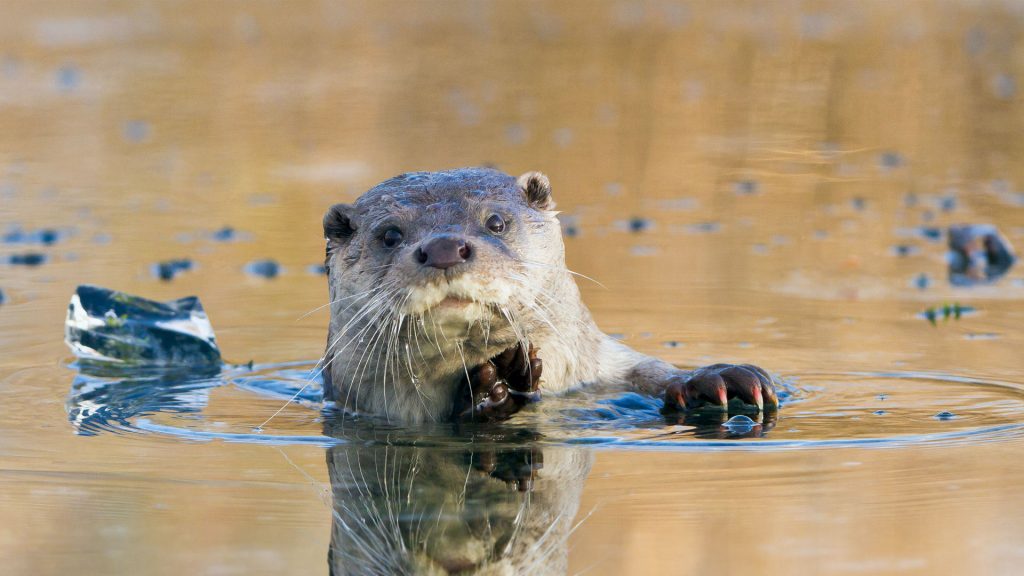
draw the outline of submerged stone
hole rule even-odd
[[[957,417],[954,413],[947,411],[943,411],[936,414],[935,417],[936,419],[945,421],[946,420],[951,420]]]
[[[259,260],[251,262],[245,266],[245,270],[248,274],[270,279],[276,278],[281,273],[281,266],[275,261],[267,259],[269,260]]]
[[[47,260],[47,256],[41,253],[31,252],[29,253],[13,254],[8,257],[8,262],[12,265],[16,265],[34,267],[44,264]]]
[[[1016,257],[1009,243],[1000,233],[994,225],[984,224],[950,226],[948,234],[948,270],[950,283],[955,286],[968,286],[995,282],[1006,274],[1015,262]]]
[[[52,245],[59,241],[62,235],[60,231],[52,228],[44,228],[36,230],[28,231],[18,228],[13,228],[3,235],[3,242],[10,244],[33,244]]]
[[[645,231],[651,228],[653,223],[648,219],[640,217],[633,217],[627,222],[628,229],[632,232],[637,233]]]
[[[78,287],[70,302],[65,327],[65,342],[80,359],[89,362],[134,366],[186,366],[197,369],[220,365],[221,357],[210,322],[197,297],[193,296],[163,303],[96,286],[83,285]]]
[[[153,265],[152,271],[155,276],[164,281],[169,281],[182,272],[193,269],[193,261],[186,259],[174,259],[172,260],[163,261]]]
[[[211,233],[211,237],[214,241],[221,242],[229,242],[238,240],[240,235],[238,231],[232,227],[226,226]]]

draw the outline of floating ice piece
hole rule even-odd
[[[165,303],[157,302],[100,287],[85,285],[78,287],[70,302],[65,327],[65,341],[78,358],[86,361],[135,366],[183,366],[191,368],[206,368],[221,365],[221,357],[211,325],[198,298],[193,296]]]

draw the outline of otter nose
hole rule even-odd
[[[414,251],[414,258],[422,265],[442,269],[446,269],[469,260],[472,254],[471,245],[462,237],[450,234],[442,234],[430,238]]]

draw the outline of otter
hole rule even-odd
[[[538,172],[529,172],[517,178],[491,168],[464,168],[446,171],[405,173],[376,185],[351,204],[332,205],[323,219],[331,316],[323,365],[325,399],[334,401],[342,410],[410,423],[456,419],[483,420],[507,418],[544,394],[559,394],[577,386],[594,385],[665,396],[665,411],[728,410],[730,403],[761,412],[774,412],[778,405],[774,381],[768,373],[753,365],[716,364],[690,372],[636,351],[599,330],[583,302],[573,276],[565,264],[564,247],[549,178]]]

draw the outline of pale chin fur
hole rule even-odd
[[[409,288],[408,296],[401,313],[407,315],[421,315],[427,312],[455,315],[467,321],[473,321],[489,314],[491,308],[508,306],[513,294],[513,286],[508,282],[483,282],[469,274],[463,274],[450,280],[439,282],[432,282],[426,285]],[[453,307],[439,306],[445,299],[450,297],[473,302],[465,306]]]

